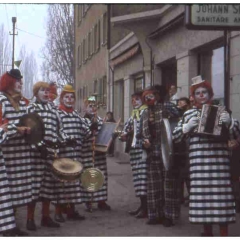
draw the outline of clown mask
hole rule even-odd
[[[148,93],[150,94],[146,94],[145,97],[145,101],[147,105],[151,106],[155,104],[156,100],[156,98],[154,94],[152,93]]]
[[[140,96],[136,96],[132,97],[132,105],[134,109],[137,109],[142,106],[142,101]]]
[[[91,102],[87,105],[86,112],[86,113],[90,115],[94,115],[96,113],[97,109],[95,102]]]
[[[64,95],[62,100],[64,105],[64,106],[68,108],[72,108],[75,102],[75,98],[73,93],[68,93],[64,94]]]
[[[209,94],[208,89],[203,87],[200,87],[196,89],[194,93],[194,98],[195,102],[201,105],[205,104],[205,103],[209,102],[210,98]]]
[[[17,79],[14,85],[14,91],[17,93],[21,93],[22,89],[22,80]]]
[[[42,102],[43,103],[47,103],[49,100],[49,88],[40,87],[39,92],[38,90],[37,97],[38,101]]]

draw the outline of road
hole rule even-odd
[[[36,214],[35,219],[37,227],[37,232],[28,232],[32,236],[51,236],[49,237],[58,236],[104,236],[120,236],[118,237],[130,236],[200,236],[201,226],[190,224],[188,220],[188,207],[182,206],[181,211],[181,217],[174,227],[166,228],[161,225],[146,225],[146,219],[137,219],[128,215],[127,210],[134,209],[138,206],[139,201],[135,196],[132,181],[131,171],[129,163],[125,162],[120,164],[116,158],[108,158],[109,186],[109,197],[108,204],[112,207],[112,211],[102,212],[95,207],[93,212],[89,213],[85,211],[85,207],[82,205],[77,206],[77,210],[82,214],[86,216],[86,220],[80,222],[72,221],[67,221],[61,225],[61,227],[57,229],[51,229],[40,226],[41,216],[41,203],[37,204]],[[17,224],[22,230],[26,230],[26,207],[18,208],[17,215]],[[237,214],[237,223],[230,225],[229,234],[231,236],[239,236],[240,234],[239,226],[240,218],[240,214]],[[219,236],[218,226],[214,226],[214,235]],[[51,216],[54,217],[54,209],[51,205]]]

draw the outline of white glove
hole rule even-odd
[[[189,122],[185,124],[184,123],[182,128],[183,132],[183,133],[187,133],[189,132],[197,126],[199,122],[199,119],[196,117],[192,117],[189,121]]]
[[[220,120],[219,118],[220,122],[222,122],[228,127],[231,123],[231,119],[229,113],[225,112],[224,112],[220,114]]]

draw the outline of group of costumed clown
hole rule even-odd
[[[224,130],[222,135],[218,137],[207,135],[199,135],[195,129],[199,126],[199,118],[204,104],[212,104],[212,99],[214,94],[210,83],[201,79],[201,75],[193,79],[193,83],[190,88],[191,97],[193,100],[193,107],[182,114],[182,109],[170,102],[164,100],[166,92],[163,86],[153,86],[141,92],[137,92],[132,95],[132,102],[133,110],[131,116],[126,122],[119,140],[125,141],[129,147],[130,160],[133,176],[133,180],[136,196],[140,198],[141,204],[139,208],[128,213],[138,218],[148,218],[147,224],[161,224],[166,227],[174,226],[180,215],[180,166],[177,162],[178,160],[175,156],[173,165],[169,170],[165,170],[161,153],[161,133],[160,124],[163,118],[170,118],[178,119],[178,123],[173,131],[172,135],[173,143],[177,144],[185,142],[188,146],[188,156],[190,177],[189,222],[203,225],[203,231],[200,236],[213,236],[212,228],[214,224],[219,225],[220,232],[220,236],[228,236],[228,224],[236,222],[235,201],[231,182],[230,163],[230,151],[229,142],[232,141],[234,146],[239,146],[240,140],[240,132],[238,120],[232,118],[229,111],[226,110],[221,113],[219,122]]]
[[[22,75],[18,69],[12,69],[1,76],[0,83],[0,172],[0,232],[5,236],[25,236],[29,234],[17,228],[15,218],[17,207],[27,205],[27,211],[26,228],[31,231],[37,231],[34,215],[36,204],[42,202],[42,211],[41,226],[53,228],[59,228],[60,224],[66,221],[64,214],[68,220],[82,220],[86,218],[77,212],[74,205],[84,203],[87,211],[92,211],[92,203],[97,203],[98,208],[102,210],[112,210],[107,203],[108,193],[108,180],[106,154],[101,152],[94,151],[94,142],[103,124],[102,118],[97,115],[97,108],[95,98],[91,97],[85,100],[85,115],[81,116],[74,108],[75,100],[75,91],[71,85],[65,85],[60,93],[59,106],[55,105],[54,101],[58,95],[56,84],[39,81],[33,85],[33,94],[35,101],[30,102],[21,95],[22,84]],[[132,102],[133,110],[130,117],[126,122],[119,138],[126,143],[126,150],[129,154],[133,177],[133,183],[136,195],[140,200],[140,206],[135,210],[129,211],[129,214],[138,218],[148,218],[147,224],[152,225],[161,224],[166,227],[174,226],[180,215],[180,189],[179,165],[175,164],[167,171],[164,166],[161,151],[161,130],[160,125],[163,118],[174,118],[179,120],[172,134],[174,144],[185,141],[189,144],[190,187],[189,208],[189,219],[191,223],[202,224],[204,231],[201,236],[213,236],[212,229],[212,224],[218,224],[220,228],[220,236],[228,236],[228,224],[235,222],[235,201],[231,185],[230,160],[228,141],[233,140],[239,143],[240,135],[239,124],[237,120],[232,118],[230,112],[224,111],[220,116],[220,121],[223,126],[225,135],[218,138],[204,135],[199,135],[196,131],[203,104],[212,104],[213,92],[212,87],[208,82],[197,77],[190,89],[191,96],[194,101],[194,106],[182,114],[181,109],[171,102],[164,101],[166,92],[163,86],[156,85],[139,92],[132,94]],[[84,169],[96,167],[103,173],[105,180],[102,188],[94,192],[89,192],[82,187],[80,181],[62,183],[53,176],[51,169],[55,153],[61,158],[69,158],[81,163]],[[31,133],[31,128],[18,125],[22,115],[31,113],[37,113],[43,122],[45,131],[43,140],[35,144],[28,144],[25,136]],[[55,211],[54,222],[50,216],[50,203],[54,203]]]
[[[56,84],[40,81],[34,84],[33,89],[33,99],[31,102],[21,95],[22,83],[23,85],[21,72],[17,69],[12,69],[2,75],[0,81],[0,131],[1,135],[0,142],[1,146],[0,159],[0,188],[1,192],[0,197],[0,232],[5,236],[26,236],[29,234],[21,230],[17,227],[15,219],[16,212],[17,207],[27,205],[27,215],[26,228],[31,231],[36,231],[37,229],[34,218],[35,209],[37,202],[42,202],[42,211],[41,226],[52,228],[57,228],[66,220],[63,214],[66,214],[67,220],[84,220],[85,218],[76,211],[75,204],[85,203],[88,210],[92,210],[92,203],[98,203],[98,208],[102,210],[111,210],[110,206],[106,203],[108,195],[108,191],[106,153],[95,153],[95,167],[98,167],[103,173],[105,177],[105,181],[103,186],[100,190],[90,193],[82,187],[80,181],[70,181],[62,183],[53,176],[51,168],[55,156],[72,159],[81,163],[84,169],[92,166],[92,157],[93,153],[92,146],[93,140],[101,128],[103,121],[97,114],[95,103],[95,99],[90,98],[85,101],[86,114],[83,118],[74,108],[75,100],[75,91],[71,85],[65,85],[60,94],[60,102],[59,107],[55,105],[54,101],[58,95]],[[25,136],[31,133],[31,128],[19,125],[19,121],[23,115],[37,113],[39,115],[44,126],[44,135],[43,140],[35,144],[28,143]],[[50,203],[54,204],[55,208],[55,212],[54,221],[50,216]]]

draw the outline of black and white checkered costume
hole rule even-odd
[[[132,170],[133,178],[133,182],[136,196],[138,197],[147,195],[147,169],[146,154],[145,150],[142,149],[142,139],[140,138],[136,138],[136,142],[135,145],[132,145],[129,152],[130,156],[130,162]],[[137,134],[139,133],[140,121],[141,116],[144,110],[144,109],[139,111],[139,119],[137,119],[134,115],[129,118],[124,125],[123,132],[127,133],[134,130],[134,124],[136,125],[135,130]]]
[[[31,160],[34,167],[32,171],[33,175],[33,188],[34,200],[38,200],[40,197],[45,198],[51,200],[57,199],[57,190],[56,186],[57,180],[53,176],[51,168],[52,168],[53,159],[43,159],[39,152],[36,148],[32,148],[31,153]],[[36,102],[28,105],[27,112],[29,113],[36,112],[42,119],[44,124],[45,132],[44,137],[44,141],[55,142],[58,140],[62,141],[63,139],[68,138],[64,134],[60,134],[59,119],[57,109],[52,107],[52,105],[48,103],[40,103]]]
[[[107,170],[106,153],[99,152],[95,152],[95,160],[94,167],[99,169],[104,174],[105,180],[103,187],[99,190],[93,193],[88,193],[90,192],[84,191],[83,199],[84,197],[84,202],[92,202],[107,201],[108,195],[108,175]],[[81,153],[81,162],[83,165],[85,170],[87,168],[93,167],[93,154],[92,149],[93,139],[92,137],[83,142]],[[97,135],[100,130],[103,123],[103,122],[102,118],[98,117],[97,116],[98,129],[96,133],[95,132],[96,137]],[[90,128],[91,122],[88,118],[84,118],[86,122],[86,123]]]
[[[183,134],[183,124],[187,124],[192,117],[197,117],[201,110],[195,108],[190,110],[186,111],[173,132],[173,138],[175,142],[181,142],[188,134],[189,138],[190,181],[191,188],[190,192],[189,215],[189,219],[191,223],[197,223],[202,224],[207,223],[211,224],[218,223],[230,223],[235,221],[235,206],[231,184],[229,152],[227,141],[219,138],[208,136],[201,136],[194,133]],[[232,124],[229,130],[229,135],[230,139],[237,139],[240,135],[238,123],[236,120],[232,120]]]
[[[81,149],[83,142],[87,140],[91,136],[91,132],[88,126],[83,118],[79,116],[77,111],[70,112],[66,112],[63,110],[58,110],[59,116],[61,120],[60,127],[68,137],[74,139],[76,142],[76,146],[72,147],[68,146],[60,147],[59,152],[59,157],[65,158],[69,158],[75,161],[81,162]],[[57,198],[58,203],[83,203],[83,190],[80,184],[80,178],[79,181],[72,182],[58,183],[56,185],[58,200]]]
[[[0,232],[1,232],[12,229],[16,227],[14,212],[12,204],[12,199],[9,186],[7,171],[6,172],[5,162],[3,158],[2,152],[0,152],[0,202]],[[7,134],[0,127],[0,132],[1,142],[2,144],[2,141],[6,140]]]
[[[147,151],[148,157],[148,179],[147,194],[148,214],[148,218],[151,219],[163,218],[164,217],[174,220],[178,218],[180,213],[179,189],[179,182],[175,172],[171,170],[165,172],[161,155],[161,134],[160,125],[162,118],[167,116],[178,117],[180,114],[174,103],[167,102],[163,104],[159,103],[157,105],[151,106],[143,112],[141,120],[142,132],[143,139],[148,139],[151,144],[151,148]],[[150,111],[152,111],[154,118],[153,122],[154,123],[150,124],[149,119],[150,115]]]
[[[23,136],[17,133],[17,125],[21,116],[26,113],[26,103],[23,99],[19,100],[19,110],[16,110],[5,95],[1,93],[0,96],[0,102],[2,113],[2,117],[4,121],[8,121],[8,126],[7,139],[1,145],[3,156],[5,163],[12,200],[13,207],[21,206],[26,204],[32,201],[32,163],[30,157],[30,147],[25,141]]]

